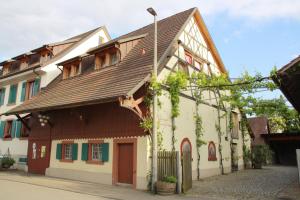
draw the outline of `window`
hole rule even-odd
[[[0,106],[4,104],[5,96],[5,88],[1,88],[0,91]]]
[[[32,97],[33,95],[34,97],[34,81],[31,81],[27,83],[27,90],[26,99],[31,99]]]
[[[209,142],[208,149],[208,161],[215,161],[217,160],[216,153],[216,148],[214,142],[210,141],[212,142]]]
[[[37,78],[37,79],[25,82],[22,83],[21,99],[19,100],[22,102],[26,100],[30,99],[34,96],[37,95],[40,89],[40,78]]]
[[[101,161],[102,159],[102,153],[100,144],[91,144],[91,160]]]
[[[63,79],[69,78],[77,75],[80,73],[79,64],[70,64],[72,65],[67,65],[63,67]]]
[[[11,138],[12,136],[12,123],[13,125],[12,121],[6,121],[4,129],[4,138]]]
[[[202,70],[202,66],[201,63],[195,60],[194,63],[195,68],[201,71]]]
[[[105,61],[105,55],[96,55],[95,58],[95,69],[99,69],[103,67],[104,67],[106,59]]]
[[[82,156],[81,160],[85,161],[90,164],[104,164],[102,163],[108,161],[109,153],[109,143],[103,143],[103,141],[101,140],[91,140],[87,143],[83,143],[82,146],[82,152],[81,156]]]
[[[64,160],[72,160],[72,144],[65,144],[63,145],[64,151],[64,152],[63,156]]]
[[[185,53],[185,58],[186,62],[190,64],[191,66],[193,63],[193,59],[191,55],[186,52]]]
[[[18,85],[16,83],[15,85],[11,85],[10,88],[8,103],[9,104],[15,104],[16,102],[17,89]]]
[[[63,69],[63,79],[69,78],[70,76],[71,70],[71,66],[64,66]]]
[[[79,74],[79,65],[72,65],[71,68],[70,77],[71,77],[75,76]]]
[[[57,159],[63,162],[74,162],[72,161],[77,160],[78,146],[78,144],[77,143],[73,143],[73,141],[64,141],[61,143],[57,144],[56,151],[56,159]]]
[[[116,52],[115,52],[111,54],[110,55],[110,64],[113,65],[117,63],[118,61],[118,57]]]

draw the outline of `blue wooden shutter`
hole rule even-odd
[[[0,98],[0,105],[3,105],[4,103],[5,97],[5,93],[6,89],[4,88],[2,88],[0,94],[1,95]]]
[[[109,143],[104,143],[100,144],[100,145],[102,152],[102,160],[103,162],[107,162],[109,159]]]
[[[15,125],[16,123],[15,132],[15,137],[19,138],[21,136],[21,132],[22,122],[20,121],[16,121]]]
[[[12,121],[11,134],[11,138],[14,138],[16,134],[15,135],[16,127],[16,120],[14,120]]]
[[[61,160],[62,156],[62,144],[57,144],[56,153],[56,159]]]
[[[83,143],[82,146],[81,160],[86,161],[88,160],[88,143]]]
[[[75,142],[72,146],[72,160],[77,160],[78,156],[78,144],[76,143]]]
[[[0,121],[0,138],[3,138],[4,134],[4,128],[5,122],[4,121]]]
[[[17,85],[10,85],[10,90],[8,103],[11,104],[17,103],[16,102],[17,89]]]
[[[25,101],[26,93],[26,88],[27,82],[23,82],[22,85],[21,97],[20,101],[21,99],[21,102]]]
[[[40,78],[37,78],[34,82],[33,96],[37,95],[39,91],[40,87]]]

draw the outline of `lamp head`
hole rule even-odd
[[[152,15],[155,16],[157,16],[157,14],[155,10],[151,7],[146,10]]]

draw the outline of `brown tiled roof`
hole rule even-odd
[[[257,136],[260,135],[265,134],[269,134],[269,132],[268,119],[265,117],[254,117],[252,118],[248,118],[248,122],[251,130],[252,130],[253,134]]]
[[[129,95],[136,86],[143,83],[150,74],[152,70],[153,56],[153,42],[154,30],[153,24],[149,25],[127,34],[117,38],[115,40],[147,34],[129,53],[119,64],[86,74],[79,75],[79,76],[64,80],[62,80],[54,86],[48,88],[37,96],[6,113],[8,115],[29,112],[51,110],[97,103],[105,101],[110,101],[115,100],[119,97]],[[189,18],[197,9],[193,8],[177,14],[159,21],[158,24],[158,61],[160,62],[167,54],[171,47],[177,40],[178,34]],[[140,52],[143,47],[146,53],[143,56]]]
[[[300,114],[300,56],[298,56],[298,57],[294,59],[279,70],[278,69],[277,75],[272,77],[274,81],[278,86],[282,92],[294,107]]]

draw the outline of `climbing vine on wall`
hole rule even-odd
[[[180,92],[187,87],[187,78],[186,74],[182,71],[178,71],[177,73],[170,74],[165,82],[165,83],[168,88],[169,93],[172,107],[171,108],[172,129],[172,150],[175,151],[175,145],[176,141],[175,134],[176,127],[175,122],[175,118],[177,118],[178,117],[180,113],[179,109],[180,97]]]

